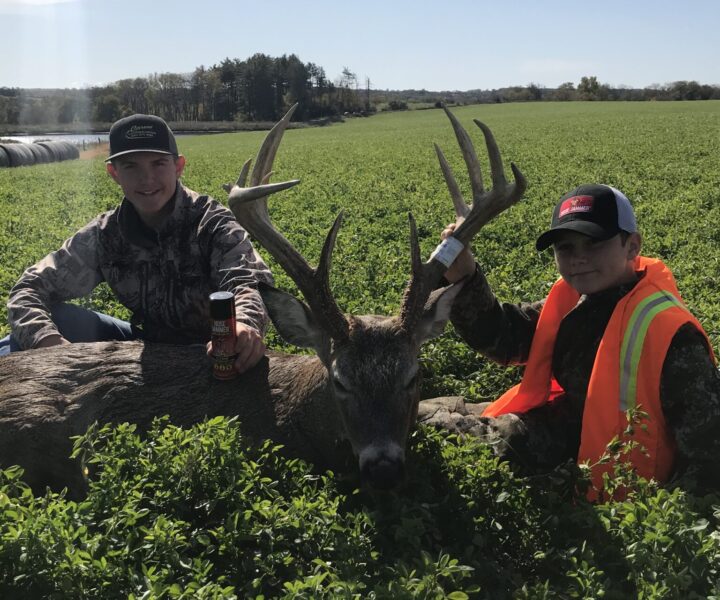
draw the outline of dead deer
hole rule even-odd
[[[480,168],[470,137],[447,109],[469,173],[473,197],[472,208],[466,205],[440,148],[435,148],[459,218],[464,218],[449,243],[447,239],[427,262],[422,263],[414,219],[409,214],[412,273],[399,316],[356,316],[342,314],[328,286],[332,252],[341,223],[340,214],[327,235],[317,268],[313,268],[271,224],[267,207],[267,195],[295,185],[297,181],[269,184],[273,161],[294,106],[265,138],[246,186],[251,161],[246,162],[235,185],[225,185],[230,207],[243,227],[269,252],[295,282],[307,303],[268,285],[260,289],[271,318],[281,336],[290,343],[315,350],[316,356],[270,353],[255,368],[231,381],[214,380],[204,345],[180,346],[134,342],[109,342],[60,346],[12,354],[0,360],[0,466],[19,464],[36,492],[67,487],[70,496],[82,496],[87,485],[78,463],[70,460],[71,437],[84,433],[90,424],[131,422],[144,431],[156,416],[168,415],[171,422],[183,427],[217,415],[238,416],[244,432],[251,438],[269,438],[283,445],[285,453],[308,460],[321,469],[346,469],[348,453],[341,450],[344,441],[348,441],[363,477],[376,488],[391,488],[403,478],[406,440],[416,420],[420,395],[418,354],[422,343],[442,333],[460,285],[437,288],[452,253],[466,245],[485,223],[519,200],[527,184],[521,172],[512,164],[515,183],[506,182],[499,150],[488,127],[477,121],[485,136],[492,172],[493,189],[484,190]]]

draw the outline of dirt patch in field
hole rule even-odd
[[[108,157],[109,144],[106,143],[102,144],[97,144],[90,147],[86,150],[80,150],[80,159],[83,160],[91,159],[95,158],[99,156]]]

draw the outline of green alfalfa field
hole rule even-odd
[[[476,443],[422,430],[411,439],[407,482],[393,494],[378,495],[361,488],[353,477],[314,476],[307,465],[280,458],[271,447],[249,447],[233,422],[217,420],[184,432],[161,422],[145,441],[126,428],[90,432],[83,447],[105,467],[86,502],[74,504],[57,495],[34,500],[11,469],[0,478],[0,596],[75,598],[119,597],[460,598],[716,597],[720,595],[720,497],[698,497],[641,484],[630,501],[591,505],[571,492],[580,474],[569,468],[532,480],[516,477]],[[512,160],[530,181],[523,200],[483,229],[472,246],[499,298],[517,301],[542,298],[556,278],[552,257],[535,251],[534,240],[548,224],[553,205],[563,193],[583,182],[607,183],[624,191],[635,205],[646,255],[662,258],[674,271],[683,297],[705,327],[716,349],[720,340],[719,248],[720,195],[720,102],[679,103],[560,103],[470,106],[453,109],[472,137],[485,165],[483,137],[471,120],[480,119],[493,129],[508,169]],[[453,220],[452,205],[431,144],[441,145],[468,197],[470,185],[449,122],[440,109],[379,115],[327,127],[288,130],[276,158],[274,182],[299,177],[301,185],[269,199],[273,222],[313,264],[336,213],[345,210],[330,281],[339,304],[348,312],[392,314],[397,311],[409,271],[408,211],[415,216],[425,257],[433,250],[443,225]],[[23,269],[54,248],[92,217],[116,205],[120,195],[99,159],[0,170],[0,296],[3,300]],[[492,399],[520,377],[519,369],[494,366],[468,350],[449,327],[443,337],[425,346],[423,398],[456,393],[476,401]],[[234,181],[244,160],[256,154],[264,132],[181,137],[178,144],[189,161],[183,180],[190,187],[222,199],[221,183]],[[127,316],[103,288],[85,303],[118,316]],[[294,292],[295,286],[270,258],[278,287]],[[186,467],[202,457],[203,469],[191,477]],[[271,332],[269,346],[293,351]],[[0,334],[8,333],[5,313],[0,314]]]

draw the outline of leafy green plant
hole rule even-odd
[[[310,465],[282,457],[271,443],[252,445],[242,437],[236,421],[218,418],[183,431],[159,419],[144,439],[129,425],[94,427],[75,444],[93,476],[87,499],[78,503],[50,493],[37,499],[21,481],[18,468],[0,472],[0,590],[4,597],[81,598],[153,597],[162,598],[436,598],[587,597],[603,593],[610,597],[710,594],[716,590],[720,557],[720,498],[693,499],[679,490],[668,491],[638,479],[631,499],[597,505],[587,502],[581,492],[585,473],[570,463],[538,478],[518,478],[475,440],[463,440],[436,431],[420,430],[412,435],[406,483],[392,494],[357,487],[357,480],[313,471]]]

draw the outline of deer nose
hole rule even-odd
[[[394,488],[403,479],[405,472],[405,460],[403,448],[394,443],[382,446],[372,446],[362,451],[359,457],[359,465],[362,478],[367,481],[376,489],[387,490]]]

